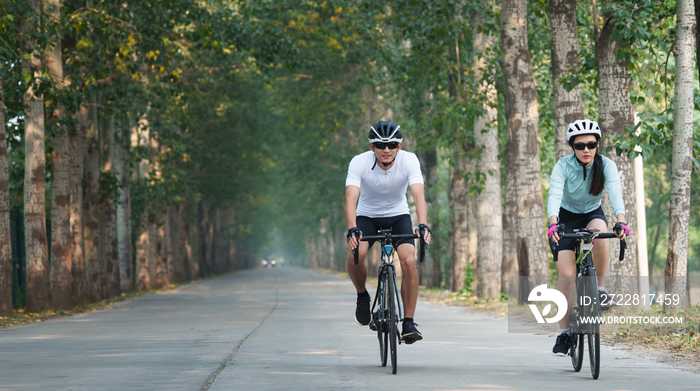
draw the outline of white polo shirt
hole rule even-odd
[[[374,152],[370,150],[354,157],[350,163],[346,180],[346,186],[351,185],[360,187],[360,195],[357,210],[357,215],[373,218],[391,217],[409,213],[409,209],[406,194],[408,186],[418,183],[423,184],[423,177],[418,159],[414,153],[398,150],[394,164],[390,169],[384,170],[380,167],[381,163],[377,162],[374,168],[376,159]]]

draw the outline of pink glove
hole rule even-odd
[[[547,234],[548,238],[552,238],[551,237],[554,233],[557,230],[558,226],[557,224],[551,224],[549,227],[548,233]]]
[[[617,222],[619,223],[616,223],[614,228],[617,229],[624,229],[625,235],[628,236],[630,235],[630,231],[626,223],[621,222]]]

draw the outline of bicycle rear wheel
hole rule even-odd
[[[596,321],[595,321],[590,324],[588,335],[589,358],[592,377],[598,379],[600,372],[600,324]],[[599,319],[601,315],[601,309],[597,284],[597,278],[594,267],[588,268],[584,278],[586,295],[591,298],[591,303],[589,307],[589,316],[596,320]]]
[[[394,282],[395,280],[393,269],[390,268],[388,273],[386,275],[387,283],[385,284],[387,296],[388,318],[386,324],[389,336],[392,370],[392,374],[397,374],[397,354],[398,336],[397,327],[398,320],[396,314],[396,303]]]

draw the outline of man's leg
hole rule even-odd
[[[398,246],[397,252],[399,257],[402,273],[401,295],[403,300],[404,310],[404,314],[406,318],[413,318],[417,300],[419,281],[414,252],[415,247],[411,244],[403,243]]]
[[[364,264],[369,244],[365,240],[359,243],[358,265],[354,265],[354,256],[351,250],[349,253],[347,263],[347,269],[351,279],[358,293],[361,293],[366,291],[367,270]]]
[[[358,265],[355,265],[354,260],[354,256],[351,250],[349,253],[347,267],[348,272],[357,291],[357,299],[355,315],[356,322],[361,325],[367,325],[371,322],[370,305],[371,298],[365,287],[367,275],[367,271],[364,263],[369,246],[368,242],[360,242],[358,249]]]
[[[408,344],[422,339],[422,335],[417,329],[413,320],[417,301],[419,282],[418,273],[414,253],[415,247],[410,244],[404,243],[398,246],[397,251],[401,265],[402,277],[401,293],[404,306],[404,321],[403,321],[401,338]]]

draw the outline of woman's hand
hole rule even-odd
[[[628,227],[626,223],[622,221],[616,223],[613,229],[613,230],[620,240],[625,240],[626,237],[629,236],[630,232]]]
[[[557,245],[560,238],[559,234],[558,233],[558,228],[559,228],[557,223],[554,223],[549,225],[549,229],[547,233],[547,237],[550,239]]]

